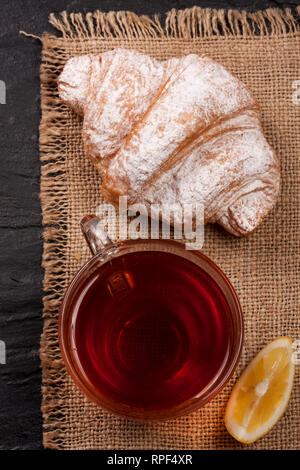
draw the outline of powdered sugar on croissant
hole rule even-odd
[[[59,78],[58,86],[61,99],[83,117],[83,141],[86,152],[98,169],[103,179],[102,192],[111,203],[118,204],[118,196],[127,195],[129,204],[142,203],[148,205],[155,203],[174,204],[203,203],[206,222],[218,222],[234,235],[245,235],[253,231],[272,208],[278,195],[280,176],[278,162],[262,131],[258,106],[246,87],[222,66],[206,56],[189,55],[160,62],[136,51],[116,49],[97,56],[91,55],[80,56],[69,60]]]

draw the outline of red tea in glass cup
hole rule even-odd
[[[100,220],[94,216],[83,218],[82,228],[94,255],[76,275],[66,292],[60,311],[60,345],[66,365],[74,380],[89,397],[104,408],[116,414],[139,420],[160,420],[172,418],[188,413],[203,405],[218,393],[231,376],[239,358],[243,337],[243,323],[240,304],[231,284],[219,268],[202,253],[186,250],[183,244],[174,241],[150,240],[127,241],[113,244],[102,229]]]

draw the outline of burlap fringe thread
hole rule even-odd
[[[58,449],[63,447],[65,425],[63,411],[64,405],[64,378],[66,372],[62,360],[57,358],[58,343],[57,334],[57,314],[62,295],[66,287],[65,275],[66,269],[65,249],[68,235],[66,226],[60,215],[67,214],[68,206],[63,145],[59,138],[63,133],[65,124],[60,109],[60,102],[57,96],[53,94],[53,84],[57,76],[46,71],[44,63],[54,61],[51,57],[45,56],[41,68],[42,117],[40,127],[40,147],[42,167],[41,196],[43,211],[44,239],[43,266],[45,270],[44,287],[44,313],[45,323],[41,343],[41,356],[43,367],[43,388],[47,389],[47,398],[43,392],[42,408],[44,419],[44,447]],[[145,16],[138,16],[134,13],[125,11],[104,13],[97,11],[83,15],[79,13],[70,13],[62,12],[59,17],[51,14],[49,20],[52,25],[62,33],[63,40],[81,40],[121,38],[126,39],[177,39],[188,40],[206,37],[230,36],[235,37],[253,37],[292,34],[300,31],[299,24],[290,9],[269,9],[252,13],[244,11],[202,9],[198,7],[179,11],[173,10],[167,13],[163,26],[157,14],[152,18]],[[299,17],[300,7],[296,8]],[[55,173],[55,185],[52,184]]]
[[[229,10],[203,9],[196,6],[192,8],[178,11],[174,9],[167,13],[164,26],[161,22],[159,16],[155,15],[151,18],[147,16],[139,16],[132,12],[124,11],[104,13],[100,11],[83,15],[79,13],[72,13],[68,15],[65,10],[58,17],[51,13],[49,20],[51,24],[61,32],[64,39],[97,39],[101,38],[106,39],[116,38],[137,39],[184,39],[189,40],[203,37],[220,36],[248,36],[282,34],[299,31],[299,26],[290,9],[281,10],[272,8],[262,11],[251,13],[245,11]],[[297,7],[297,12],[300,16],[300,7]]]

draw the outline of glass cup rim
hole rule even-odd
[[[237,294],[229,279],[214,261],[200,251],[194,250],[186,250],[183,243],[172,240],[164,240],[138,239],[134,240],[119,241],[108,246],[88,259],[73,277],[65,292],[60,306],[58,328],[59,344],[63,360],[69,373],[74,381],[84,394],[94,402],[103,408],[117,415],[141,421],[160,421],[173,418],[187,414],[203,406],[220,392],[229,381],[238,363],[242,348],[244,336],[244,324],[242,310]],[[95,265],[100,267],[113,257],[118,257],[131,252],[138,252],[140,251],[163,251],[179,255],[193,262],[190,257],[199,261],[198,265],[208,273],[217,284],[228,303],[234,332],[233,336],[236,344],[231,343],[231,360],[228,359],[211,382],[195,396],[188,400],[169,409],[160,410],[156,412],[150,411],[141,413],[140,409],[107,400],[84,376],[78,363],[72,354],[67,340],[68,332],[65,328],[69,325],[68,318],[72,314],[71,310],[72,300],[85,279],[91,275],[90,269]],[[89,273],[86,277],[82,277],[85,273]],[[216,277],[221,283],[217,281]]]

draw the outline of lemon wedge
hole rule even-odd
[[[225,425],[228,431],[234,438],[243,443],[251,443],[262,437],[275,425],[286,410],[290,397],[292,389],[295,370],[295,365],[293,361],[293,351],[292,340],[287,337],[281,337],[270,343],[262,349],[246,368],[237,382],[234,387],[228,402],[225,414]]]

